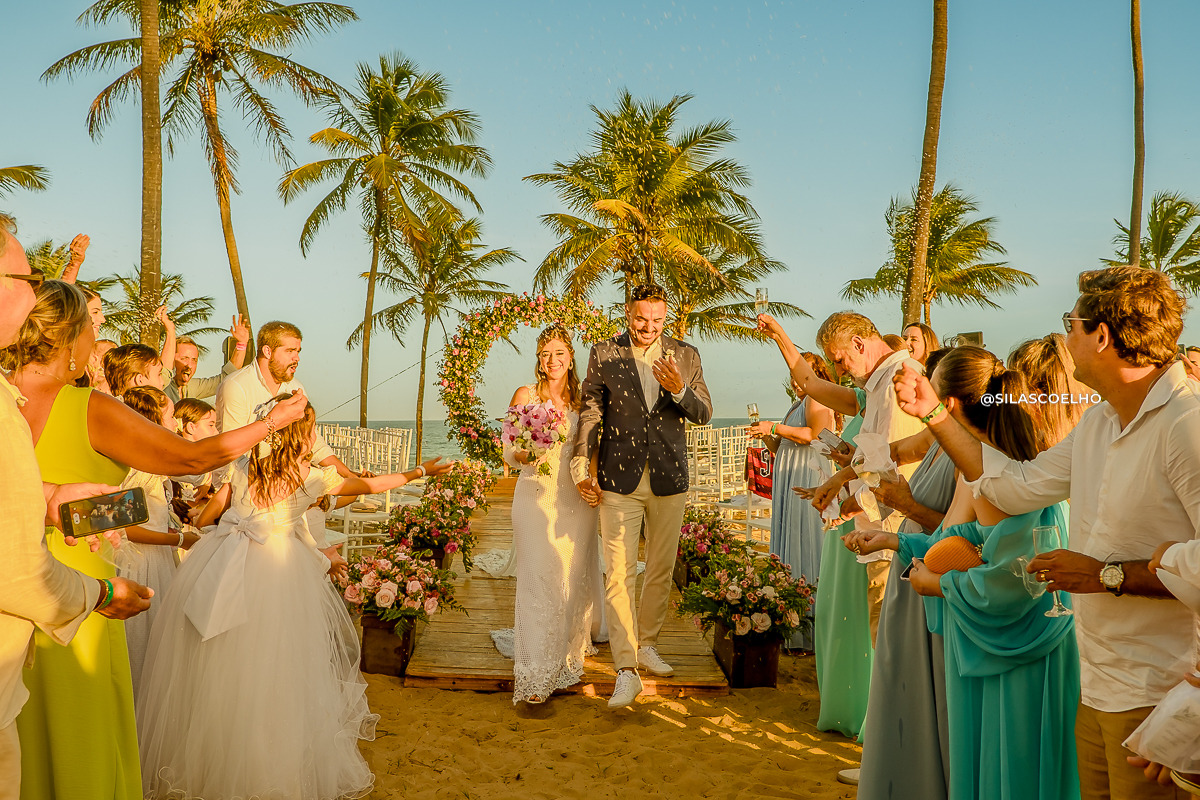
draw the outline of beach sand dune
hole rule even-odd
[[[816,731],[818,703],[812,657],[781,656],[779,689],[734,690],[729,696],[674,698],[645,696],[628,709],[609,711],[605,696],[555,695],[543,706],[513,706],[510,694],[403,687],[400,679],[368,674],[370,706],[381,715],[377,739],[361,746],[378,780],[370,798],[490,799],[623,798],[788,798],[829,800],[854,797],[856,788],[836,783],[837,771],[858,764],[861,748],[843,736]]]

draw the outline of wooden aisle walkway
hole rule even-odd
[[[513,626],[515,579],[493,579],[476,570],[465,574],[460,559],[454,561],[456,594],[468,613],[452,612],[437,615],[421,630],[404,681],[404,686],[481,691],[513,691],[512,662],[500,654],[492,643],[489,631]],[[671,696],[728,695],[729,686],[712,654],[711,647],[694,625],[669,613],[658,644],[660,655],[675,668],[675,676],[660,679],[642,672],[646,693]],[[512,546],[511,513],[512,481],[502,481],[491,498],[490,513],[471,522],[479,536],[476,554]],[[600,644],[598,653],[587,660],[583,681],[565,692],[607,696],[614,690],[615,674],[608,645]],[[678,590],[672,587],[672,606],[679,598]]]

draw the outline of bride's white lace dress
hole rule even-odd
[[[539,476],[536,465],[517,465],[506,447],[505,460],[521,469],[514,492],[512,519],[516,560],[515,629],[491,632],[498,650],[514,659],[514,702],[546,700],[554,690],[575,685],[583,676],[585,655],[595,652],[592,642],[593,615],[599,624],[603,591],[598,552],[597,513],[582,500],[570,476],[569,464],[578,427],[578,414],[569,411],[570,431],[566,441],[548,456],[552,474]]]

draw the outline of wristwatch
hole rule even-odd
[[[1122,596],[1122,587],[1125,576],[1121,562],[1113,562],[1105,565],[1100,571],[1099,577],[1104,588],[1115,596]]]

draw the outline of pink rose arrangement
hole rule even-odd
[[[728,529],[719,511],[713,508],[689,504],[685,510],[678,547],[677,558],[685,564],[695,576],[707,575],[709,560],[715,556],[726,556],[744,553],[747,547],[745,539],[740,535]]]
[[[551,467],[547,457],[561,447],[569,432],[569,423],[566,413],[547,403],[532,403],[509,407],[502,422],[501,440],[507,445],[517,450],[529,451],[538,467],[538,474],[551,475]]]
[[[465,525],[476,512],[486,512],[488,508],[487,494],[495,484],[496,478],[486,463],[475,460],[460,460],[454,464],[448,472],[431,478],[427,481],[422,503],[438,517],[444,520],[455,520]]]
[[[451,572],[437,568],[427,559],[428,553],[416,553],[400,545],[385,545],[379,547],[373,555],[351,563],[347,577],[340,582],[343,598],[351,609],[360,613],[370,613],[388,621],[404,619],[428,621],[430,615],[442,610],[461,610],[462,606],[454,598]]]
[[[385,527],[386,532],[392,544],[414,553],[424,553],[433,558],[432,550],[439,549],[448,554],[462,552],[465,568],[470,569],[471,557],[476,540],[467,520],[460,514],[443,514],[439,512],[439,503],[430,504],[423,502],[416,505],[402,505],[395,508]]]
[[[812,588],[803,577],[793,578],[789,567],[775,555],[765,556],[743,549],[729,555],[721,554],[711,556],[706,574],[698,582],[687,585],[676,611],[682,616],[691,616],[702,629],[707,630],[719,622],[736,635],[785,637],[810,621],[804,617],[814,601]]]

